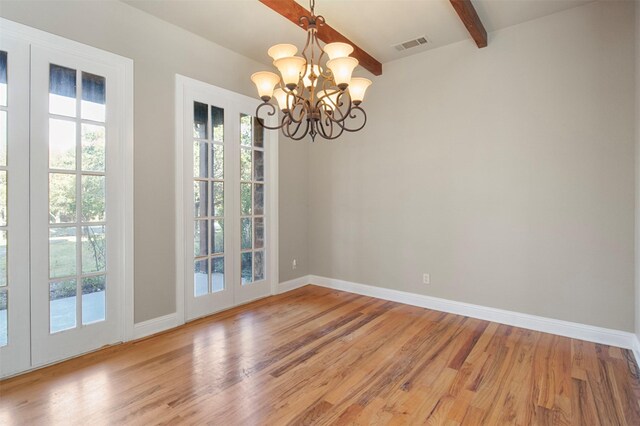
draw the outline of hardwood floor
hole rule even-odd
[[[116,346],[0,383],[0,424],[79,424],[83,425],[162,424],[266,425],[305,424],[477,424],[496,425],[509,424],[640,425],[640,383],[637,368],[629,351],[312,286],[308,286],[188,324],[181,328],[141,341]]]

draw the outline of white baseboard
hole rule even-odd
[[[637,335],[635,335],[633,340],[634,340],[633,348],[631,348],[632,351],[635,357],[638,367],[640,367],[640,337]]]
[[[179,326],[185,323],[179,316],[178,313],[172,313],[163,316],[135,324],[133,328],[133,336],[131,340],[135,340],[156,334]],[[277,294],[279,294],[299,288],[309,284],[310,276],[306,275],[289,281],[279,283],[277,286]]]
[[[420,307],[528,329],[577,339],[629,349],[633,352],[638,366],[640,366],[640,339],[633,333],[538,316],[433,297],[424,295],[313,275],[307,275],[277,284],[277,295],[311,284],[362,295]],[[134,325],[134,340],[162,332],[179,326],[185,323],[179,318],[177,313],[173,313]]]
[[[306,280],[311,284],[377,298],[479,319],[572,338],[614,346],[632,350],[640,366],[640,343],[637,336],[633,333],[543,317],[455,301],[407,292],[312,275]]]
[[[149,336],[180,326],[184,323],[183,319],[179,317],[178,313],[172,313],[166,315],[142,322],[134,325],[133,334],[133,340]]]
[[[287,281],[279,283],[277,286],[277,294],[279,294],[293,290],[304,286],[310,284],[310,275],[304,276]]]

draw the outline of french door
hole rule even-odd
[[[190,80],[191,84],[185,84],[182,99],[182,139],[184,177],[183,181],[185,276],[185,319],[190,320],[269,295],[275,275],[270,257],[275,255],[269,240],[275,237],[268,232],[273,219],[271,202],[272,178],[271,162],[277,137],[273,132],[265,130],[261,123],[266,118],[273,126],[273,117],[254,117],[258,101],[229,91]]]
[[[29,122],[29,82],[28,78],[29,72],[29,45],[19,39],[2,34],[0,38],[0,376],[24,370],[30,367],[30,308],[29,267],[28,263],[29,251],[29,203],[29,138],[28,134]]]
[[[121,340],[119,293],[122,287],[110,277],[118,277],[119,262],[115,261],[117,241],[111,227],[118,227],[118,189],[107,181],[107,170],[115,166],[117,159],[112,142],[119,133],[116,111],[109,102],[117,98],[116,74],[113,68],[80,57],[33,46],[31,53],[32,74],[31,83],[31,186],[32,318],[32,357],[35,364],[50,362]]]
[[[0,377],[60,360],[124,340],[124,303],[125,264],[128,266],[125,227],[127,205],[124,150],[126,105],[125,84],[127,59],[51,36],[53,43],[42,42],[43,33],[37,32],[36,42],[30,40],[24,27],[1,20],[0,32]],[[14,36],[10,28],[20,29]],[[67,41],[73,48],[64,48]]]

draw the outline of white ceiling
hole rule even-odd
[[[329,24],[383,63],[429,49],[464,40],[473,41],[448,0],[316,0],[316,13],[324,16]],[[289,21],[256,0],[122,0],[130,5],[190,31],[207,39],[265,64],[271,63],[266,51],[271,45],[279,43],[292,43],[302,48],[306,33]],[[473,3],[486,29],[490,32],[587,3],[592,0],[474,0]],[[429,44],[400,52],[392,46],[425,35]],[[308,9],[308,1],[296,0]]]

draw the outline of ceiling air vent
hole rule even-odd
[[[403,51],[409,49],[420,46],[421,45],[427,44],[427,40],[425,36],[423,36],[418,38],[401,43],[394,46],[395,49],[399,51]]]

